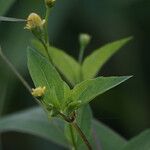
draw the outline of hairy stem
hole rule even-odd
[[[85,144],[87,146],[88,150],[92,150],[92,148],[90,144],[85,135],[77,124],[76,122],[72,122],[71,125],[75,128],[77,132],[80,136]]]

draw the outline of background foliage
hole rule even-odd
[[[150,2],[147,0],[84,0],[57,0],[57,3],[52,12],[50,19],[49,29],[50,39],[52,45],[65,50],[70,54],[77,58],[78,51],[79,47],[78,42],[78,34],[81,32],[86,32],[92,35],[92,42],[86,51],[86,55],[88,54],[101,45],[114,40],[133,35],[134,39],[108,62],[103,69],[100,75],[108,76],[111,75],[135,75],[132,79],[122,85],[99,97],[96,99],[101,99],[101,101],[95,101],[91,103],[95,117],[104,122],[127,138],[130,138],[150,126],[149,97],[150,99],[149,90],[149,57],[149,49],[150,31],[149,27],[150,21],[149,14]],[[0,43],[5,51],[6,54],[13,63],[28,81],[32,84],[31,80],[27,71],[26,58],[26,48],[29,43],[29,39],[32,39],[31,34],[24,30],[23,31],[24,24],[8,23],[0,23]],[[0,59],[0,90],[1,94],[0,101],[0,110],[1,116],[36,105],[26,90],[4,63]],[[43,12],[43,0],[0,0],[0,15],[2,15],[19,18],[26,18],[30,12],[36,12],[44,16]],[[23,147],[23,145],[27,145],[31,149],[38,147],[46,150],[52,144],[48,142],[33,136],[15,133],[6,133],[2,135],[3,143],[4,149],[18,149]]]

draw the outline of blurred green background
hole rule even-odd
[[[49,24],[49,33],[51,45],[62,49],[77,59],[79,50],[78,37],[79,33],[87,32],[92,36],[92,41],[86,51],[86,56],[95,49],[111,41],[132,35],[134,39],[120,51],[107,63],[99,74],[104,76],[119,75],[133,75],[133,78],[123,84],[101,96],[97,97],[97,100],[91,103],[94,116],[128,139],[134,136],[145,129],[150,127],[150,79],[149,80],[150,72],[149,66],[150,46],[150,0],[57,0],[57,2],[51,13]],[[4,52],[19,71],[31,85],[33,85],[28,73],[26,61],[26,49],[29,44],[32,37],[31,33],[23,29],[25,25],[24,23],[18,23],[0,22],[0,44]],[[2,60],[0,58],[0,112],[1,116],[15,112],[36,105],[26,90]],[[18,18],[26,18],[30,12],[35,12],[43,16],[44,16],[44,0],[0,0],[0,15]],[[29,149],[40,149],[47,150],[51,144],[51,149],[54,149],[52,143],[33,136],[15,133],[7,133],[2,135],[3,147],[4,150],[17,150],[24,147]]]

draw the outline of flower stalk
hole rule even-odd
[[[27,24],[25,28],[31,30],[31,31],[36,38],[41,42],[44,47],[48,57],[49,61],[53,64],[51,56],[49,52],[49,38],[48,25],[49,17],[51,9],[55,3],[55,0],[45,0],[46,10],[46,12],[45,19],[42,20],[40,16],[34,13],[31,13],[27,19]],[[77,150],[77,144],[74,137],[73,133],[73,129],[77,130],[76,131],[82,139],[86,146],[87,146],[88,150],[92,150],[92,148],[88,140],[85,135],[80,128],[76,122],[76,113],[74,112],[69,116],[67,116],[61,112],[56,110],[54,111],[59,114],[63,120],[69,123],[71,135],[72,137],[72,142],[75,150]],[[79,62],[81,64],[83,59],[84,51],[87,46],[89,43],[91,38],[89,35],[85,34],[81,34],[79,39],[80,43],[80,47]],[[35,98],[38,97],[43,96],[45,92],[45,87],[37,87],[36,89],[32,89],[32,93],[31,93]],[[31,89],[30,90],[31,92]]]
[[[46,15],[45,19],[41,19],[41,18],[38,14],[34,13],[32,13],[28,16],[27,21],[27,25],[26,23],[25,29],[26,29],[30,30],[37,39],[41,42],[44,47],[50,62],[52,63],[52,59],[50,54],[49,53],[48,48],[49,50],[49,43],[48,28],[48,21],[49,13],[50,11],[48,7],[46,11]]]
[[[79,35],[79,39],[80,49],[78,60],[80,64],[82,63],[83,59],[84,52],[86,48],[90,42],[91,40],[91,36],[85,33],[83,33]]]

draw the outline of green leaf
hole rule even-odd
[[[39,107],[36,107],[29,109],[4,117],[0,119],[0,132],[2,133],[12,131],[30,134],[46,139],[63,146],[68,148],[68,144],[66,139],[64,135],[64,124],[61,120],[53,119],[50,121],[48,121],[47,117],[43,110]],[[124,139],[119,135],[103,124],[95,120],[92,121],[93,125],[93,130],[92,134],[95,136],[93,138],[95,141],[97,149],[103,148],[103,150],[120,150],[121,146],[123,146],[127,143],[125,139]]]
[[[51,54],[52,58],[53,61],[55,65],[63,76],[73,85],[76,85],[74,84],[78,83],[79,79],[79,74],[80,66],[79,64],[74,58],[63,51],[57,48],[51,46],[50,48],[49,46],[49,53]],[[32,43],[33,45],[42,55],[47,56],[47,54],[45,52],[44,48],[41,44],[41,43],[35,40],[33,40]]]
[[[28,109],[24,111],[13,114],[0,119],[0,132],[5,132],[12,131],[30,134],[44,138],[53,142],[57,144],[61,145],[65,147],[68,147],[67,142],[63,134],[64,134],[63,130],[64,130],[63,122],[60,120],[54,119],[50,121],[48,121],[48,119],[46,115],[42,109],[38,107],[33,107],[35,108]]]
[[[72,91],[71,96],[71,98],[73,102],[77,101],[81,103],[80,105],[83,105],[88,103],[92,100],[97,96],[101,94],[118,85],[130,78],[130,76],[123,76],[121,77],[99,77],[97,78],[84,81],[77,85],[75,87]]]
[[[56,70],[49,61],[39,54],[34,50],[30,48],[28,48],[28,67],[32,78],[36,87],[41,86],[45,86],[46,88],[46,92],[43,99],[46,104],[50,106],[54,106],[56,108],[60,110],[62,110],[63,105],[70,91],[68,90],[70,90],[68,86],[61,78]]]
[[[139,135],[129,141],[124,147],[125,148],[120,149],[123,150],[150,150],[150,130],[147,130],[143,132]]]
[[[50,51],[52,52],[52,58],[54,62],[54,63],[58,69],[69,82],[73,85],[76,85],[74,84],[78,83],[79,79],[79,75],[80,65],[78,63],[75,59],[64,52],[63,51],[53,47],[50,47],[49,50]]]
[[[109,43],[100,48],[96,50],[90,55],[86,57],[84,61],[82,66],[83,78],[84,80],[89,79],[94,77],[103,66],[109,59],[112,55],[116,53],[119,49],[132,39],[132,37],[127,37],[129,38],[125,38],[111,43]]]
[[[0,0],[0,15],[2,15],[6,13],[9,9],[11,6],[16,0],[10,0],[4,1]]]
[[[126,146],[127,141],[122,137],[111,129],[105,125],[100,122],[99,122],[96,120],[94,120],[93,123],[93,133],[95,141],[96,149],[109,150],[120,150],[125,144]]]

